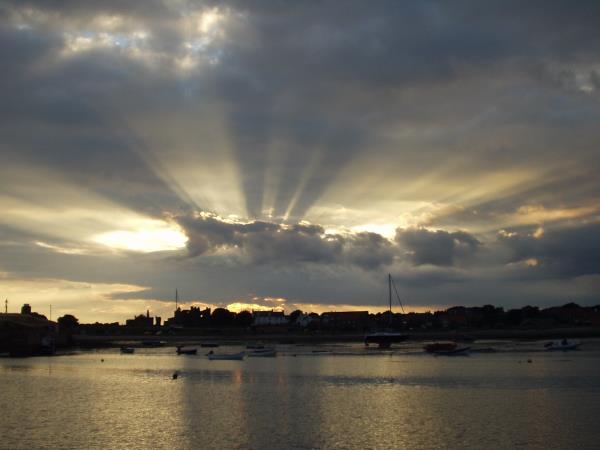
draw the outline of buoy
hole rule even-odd
[[[101,362],[104,362],[104,359],[102,357]]]
[[[173,380],[174,378],[174,380],[178,378],[178,374],[179,375],[177,371],[173,373],[172,378]]]

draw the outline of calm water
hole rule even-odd
[[[503,351],[495,353],[477,353],[464,357],[436,357],[420,353],[420,344],[407,345],[393,352],[366,351],[357,345],[317,347],[334,353],[312,353],[316,347],[282,346],[278,358],[256,358],[243,361],[209,361],[203,356],[176,356],[173,348],[143,349],[132,355],[121,355],[115,350],[83,352],[67,356],[22,359],[0,358],[0,448],[13,449],[59,448],[64,449],[193,449],[285,449],[338,448],[342,449],[459,448],[497,449],[514,448],[598,449],[600,441],[600,341],[585,341],[581,351],[566,353],[548,353],[536,351],[542,344],[482,343]],[[234,351],[240,347],[221,347],[218,351]],[[177,381],[170,378],[176,369],[181,373]]]

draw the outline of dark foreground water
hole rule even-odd
[[[64,449],[309,449],[313,448],[384,449],[416,448],[421,449],[510,449],[515,448],[600,449],[600,341],[585,341],[581,351],[564,353],[539,352],[540,344],[485,343],[478,346],[500,349],[495,353],[476,353],[466,357],[435,357],[419,352],[420,344],[408,344],[393,352],[366,351],[357,345],[318,347],[333,353],[312,353],[317,347],[279,347],[281,354],[275,358],[255,358],[242,361],[209,361],[203,356],[175,356],[173,348],[139,350],[135,355],[121,355],[116,350],[87,352],[61,357],[20,359],[0,358],[0,448],[13,449],[59,448]],[[175,370],[181,371],[177,381],[170,378]],[[220,347],[219,351],[234,351],[235,347]]]

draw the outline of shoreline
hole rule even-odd
[[[138,343],[142,346],[144,342],[155,341],[162,341],[166,346],[181,344],[199,344],[209,342],[214,342],[226,345],[238,345],[254,342],[266,342],[278,344],[316,344],[338,342],[360,343],[364,342],[365,333],[291,334],[248,334],[188,335],[164,336],[135,335],[101,336],[73,335],[73,347],[93,348],[100,347],[117,347],[126,343]],[[500,329],[445,331],[440,330],[430,331],[410,331],[406,333],[410,336],[407,342],[442,341],[448,341],[459,340],[465,336],[475,340],[534,340],[570,338],[589,338],[600,337],[600,327],[566,327],[562,328],[542,329]]]

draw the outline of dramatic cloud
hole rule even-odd
[[[511,250],[511,262],[524,262],[536,270],[536,276],[553,277],[564,277],[569,278],[600,273],[600,224],[595,223],[586,225],[568,227],[545,231],[541,229],[528,233],[503,231],[499,235],[500,242]]]
[[[249,264],[280,264],[303,263],[334,264],[352,264],[365,269],[375,269],[392,263],[394,255],[391,242],[377,234],[368,232],[345,234],[346,235],[326,233],[322,226],[304,223],[286,225],[260,221],[254,221],[246,223],[224,220],[208,213],[201,213],[174,218],[188,236],[187,248],[191,257],[209,253],[215,253],[221,249],[239,249]]]
[[[389,271],[399,278],[417,305],[496,301],[504,304],[560,301],[570,291],[574,300],[593,302],[598,270],[594,247],[600,215],[600,159],[598,153],[600,110],[599,3],[595,1],[437,1],[320,2],[151,0],[143,2],[6,0],[0,6],[0,269],[15,280],[55,280],[66,289],[70,282],[136,286],[128,295],[159,302],[170,299],[175,284],[189,293],[189,300],[209,304],[251,303],[252,298],[285,298],[289,304],[362,305]],[[31,290],[33,304],[44,296]],[[525,288],[517,279],[531,280]]]
[[[428,264],[442,266],[451,266],[458,260],[465,260],[478,249],[480,242],[473,236],[465,232],[455,232],[451,233],[444,231],[430,231],[426,229],[398,229],[396,236],[396,241],[406,249],[411,260],[418,265]]]

